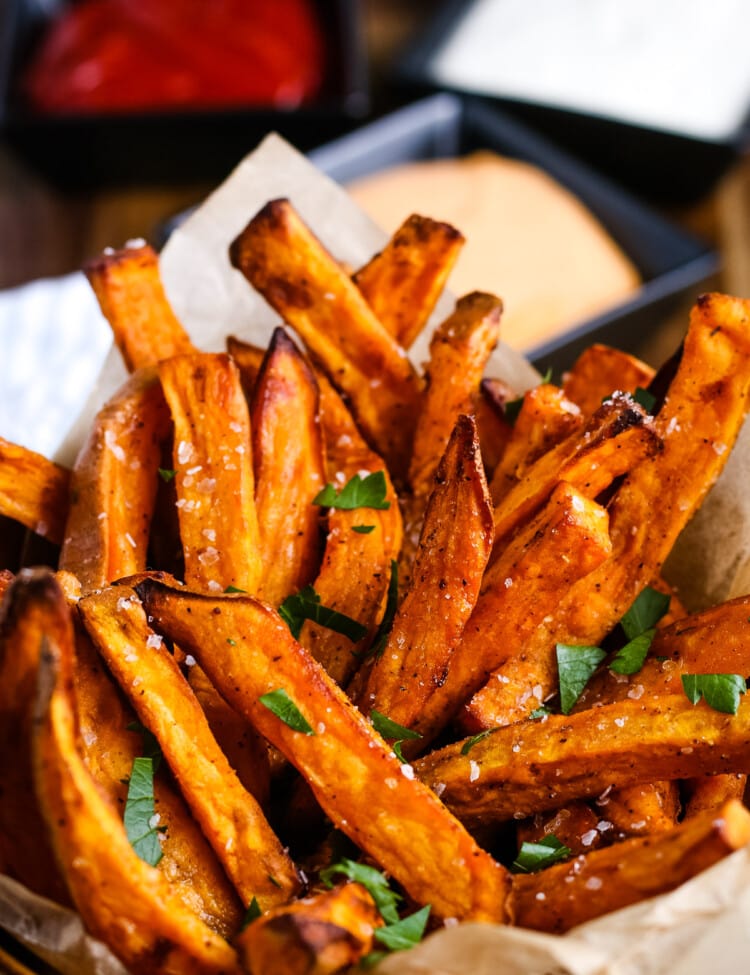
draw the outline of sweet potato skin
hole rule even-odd
[[[579,406],[585,417],[593,414],[599,407],[603,399],[610,396],[616,391],[634,393],[638,387],[646,388],[654,377],[654,370],[645,363],[633,356],[618,349],[601,344],[593,344],[583,351],[571,368],[564,376],[563,389],[566,396]]]
[[[318,800],[333,822],[398,880],[418,903],[431,903],[436,914],[467,919],[507,921],[504,905],[508,873],[483,852],[436,798],[402,770],[401,763],[333,681],[294,640],[275,612],[246,596],[226,596],[213,599],[169,588],[150,579],[135,587],[155,626],[194,654],[224,695],[305,775]],[[314,735],[296,731],[261,704],[260,696],[283,688],[309,723]]]
[[[514,876],[512,900],[516,925],[559,935],[583,922],[673,889],[726,856],[750,842],[750,814],[738,800],[726,802],[719,810],[710,811],[657,836],[632,839],[549,868],[538,873]]]

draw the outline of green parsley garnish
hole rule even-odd
[[[361,534],[369,534],[374,530],[375,526],[373,525],[357,525],[352,527],[352,531]]]
[[[301,732],[309,736],[314,736],[315,732],[284,689],[280,689],[259,696],[260,703],[268,709],[293,730]]]
[[[262,913],[256,897],[254,896],[245,914],[240,927],[240,931],[244,931],[251,923],[261,917]]]
[[[354,619],[321,604],[320,597],[315,591],[312,585],[307,585],[297,593],[286,598],[279,608],[278,613],[286,623],[295,639],[299,637],[304,621],[308,619],[348,637],[353,643],[361,640],[367,633],[367,628]]]
[[[139,757],[134,759],[129,782],[123,820],[128,839],[133,849],[140,858],[152,866],[156,866],[162,858],[162,849],[157,826],[158,818],[155,813],[153,781],[154,775],[154,760],[150,757]]]
[[[650,392],[642,387],[638,386],[633,395],[635,402],[642,406],[645,411],[652,414],[657,402],[657,398]]]
[[[384,471],[376,471],[364,477],[356,473],[339,492],[332,483],[328,483],[325,488],[316,495],[312,503],[324,507],[346,510],[352,510],[360,508],[370,508],[384,510],[390,509],[390,501],[386,500],[387,485]]]
[[[380,913],[387,924],[396,924],[399,920],[397,905],[403,898],[390,888],[388,881],[383,873],[373,867],[359,863],[348,858],[344,858],[320,872],[320,879],[329,888],[333,888],[333,876],[342,875],[351,880],[359,883],[366,888],[373,898]]]
[[[647,586],[642,591],[622,618],[621,625],[628,639],[632,640],[636,637],[653,628],[662,619],[669,609],[670,599],[669,595],[659,592],[651,587]]]
[[[226,641],[230,646],[236,646],[236,642],[235,640],[231,638],[227,638]]]
[[[515,872],[529,873],[538,871],[567,858],[573,852],[552,834],[548,834],[537,843],[524,842],[512,866]]]
[[[651,628],[632,639],[619,650],[609,664],[609,669],[617,673],[625,675],[632,675],[640,671],[644,663],[655,634],[655,629]]]
[[[497,729],[493,728],[484,730],[466,740],[461,749],[460,754],[463,756],[467,755],[473,747]]]
[[[246,590],[230,585],[225,588],[224,593],[227,594],[247,594]]]
[[[556,649],[559,677],[561,710],[564,714],[568,714],[580,696],[592,675],[606,655],[601,648],[593,646],[574,646],[558,643]]]
[[[692,704],[696,705],[702,696],[711,709],[724,713],[735,714],[739,708],[740,696],[746,693],[747,688],[745,679],[739,675],[733,674],[682,674],[681,679],[685,693]]]
[[[176,470],[170,469],[158,468],[158,473],[159,475],[165,483],[169,483],[176,475]]]
[[[427,905],[421,909],[397,922],[375,930],[374,935],[375,940],[392,951],[406,950],[419,943],[422,939],[431,909],[431,905]]]
[[[377,732],[385,739],[395,739],[392,746],[394,753],[401,763],[405,765],[405,760],[400,747],[405,740],[417,740],[423,738],[421,734],[398,724],[383,714],[374,709],[370,713],[371,723]]]
[[[553,713],[550,709],[543,705],[541,705],[529,714],[528,717],[531,720],[539,720],[545,717],[549,716]]]

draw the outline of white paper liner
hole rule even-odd
[[[742,850],[670,894],[593,921],[562,938],[493,925],[462,925],[437,932],[412,951],[392,955],[375,970],[386,975],[500,975],[702,975],[720,959],[722,970],[746,971],[750,966],[750,852]],[[357,208],[345,193],[276,135],[270,135],[171,237],[162,255],[161,268],[169,300],[197,346],[207,350],[223,350],[227,333],[258,344],[266,344],[278,317],[229,264],[228,245],[267,200],[287,196],[335,257],[356,269],[385,243],[387,235]],[[65,974],[122,975],[124,970],[104,946],[83,934],[79,917],[37,897],[5,877],[0,877],[0,924]],[[96,411],[126,377],[119,355],[112,351],[86,405],[58,453],[58,459],[71,464]],[[521,391],[540,381],[537,373],[519,354],[502,344],[493,355],[487,371]],[[431,327],[411,350],[416,365],[426,358]],[[444,295],[433,317],[432,326],[452,310],[452,297]],[[750,460],[750,446],[729,491],[732,495]],[[736,551],[727,552],[726,541],[711,554],[738,561]],[[734,566],[747,573],[747,564]]]

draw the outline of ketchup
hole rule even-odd
[[[40,112],[59,114],[221,108],[262,105],[277,108],[293,108],[317,96],[323,78],[323,40],[310,0],[84,0],[67,8],[44,38],[25,76],[25,90],[32,104]]]

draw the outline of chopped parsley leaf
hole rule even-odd
[[[294,730],[301,732],[309,736],[314,736],[315,732],[285,690],[280,688],[259,697],[260,703],[274,714],[288,726]]]
[[[278,609],[279,614],[286,623],[295,639],[299,637],[304,621],[309,619],[327,628],[346,636],[353,642],[361,640],[367,633],[367,628],[354,619],[321,604],[320,597],[315,591],[312,585],[307,585],[297,593],[287,597]]]
[[[345,510],[352,510],[362,508],[370,508],[384,510],[390,508],[390,501],[386,500],[387,485],[384,471],[380,470],[363,477],[359,474],[355,474],[338,492],[331,482],[315,496],[312,503],[324,507]]]

